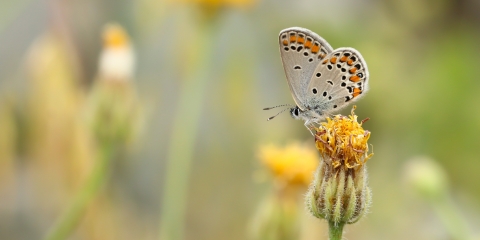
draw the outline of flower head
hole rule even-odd
[[[353,223],[359,220],[361,216],[365,213],[370,203],[370,190],[367,186],[367,175],[365,163],[374,153],[368,154],[368,146],[367,142],[370,136],[370,132],[363,129],[361,125],[364,121],[357,123],[357,116],[353,113],[354,107],[350,116],[347,117],[338,115],[332,119],[328,118],[326,123],[322,123],[316,131],[315,138],[316,146],[322,156],[319,167],[315,175],[315,179],[311,185],[306,197],[308,208],[315,217],[326,219],[330,225],[338,226],[342,226],[347,223]]]
[[[141,104],[137,96],[135,88],[131,81],[135,63],[134,52],[131,46],[130,39],[127,33],[121,25],[113,23],[105,25],[102,35],[104,46],[100,55],[98,78],[93,86],[89,96],[86,116],[98,142],[103,143],[130,143],[135,137],[142,117]]]
[[[321,123],[320,127],[316,130],[317,132],[315,136],[316,146],[320,152],[324,160],[334,168],[343,167],[349,169],[358,167],[363,165],[373,154],[368,154],[368,146],[367,142],[370,136],[370,132],[362,128],[362,124],[365,120],[359,123],[357,121],[357,117],[354,113],[355,106],[350,116],[347,117],[339,115],[336,116],[332,119],[327,117],[327,122]]]
[[[225,7],[242,8],[250,7],[254,4],[255,4],[256,0],[183,0],[182,2],[194,3],[199,4],[205,7],[217,8],[221,7]]]
[[[105,25],[103,32],[103,47],[99,61],[99,75],[101,79],[111,81],[127,81],[132,78],[135,68],[135,54],[128,34],[121,25],[115,23],[112,23]]]
[[[269,191],[263,202],[258,209],[251,221],[252,239],[298,239],[303,228],[303,207],[302,196],[311,181],[313,173],[318,165],[318,156],[314,149],[304,144],[296,143],[292,143],[283,147],[272,145],[268,145],[261,147],[258,155],[260,160],[273,177],[274,186],[273,191]]]
[[[294,143],[282,148],[277,146],[271,145],[264,146],[260,150],[259,157],[261,161],[273,175],[276,182],[281,184],[283,186],[287,185],[294,186],[294,185],[307,186],[311,182],[312,174],[318,165],[317,154],[312,149],[298,143]]]

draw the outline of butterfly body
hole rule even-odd
[[[291,116],[295,119],[299,119],[304,121],[306,126],[310,125],[312,123],[317,122],[321,120],[326,117],[325,116],[326,112],[319,109],[311,109],[307,107],[307,109],[306,110],[302,110],[297,106],[296,106],[290,109],[290,111]]]
[[[290,109],[291,116],[296,119],[300,119],[304,120],[307,127],[313,123],[317,123],[333,112],[345,107],[350,103],[359,99],[368,89],[368,81],[369,75],[366,63],[360,53],[356,50],[352,48],[342,48],[334,49],[322,38],[308,29],[295,27],[282,30],[279,35],[279,40],[281,56],[288,84],[295,102],[296,106]]]

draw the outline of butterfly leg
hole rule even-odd
[[[305,120],[304,126],[305,124],[305,127],[309,130],[313,137],[314,135],[315,137],[314,129],[315,131],[315,124],[314,126],[315,121],[314,119],[310,119],[306,121]]]

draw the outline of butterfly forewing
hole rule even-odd
[[[322,38],[316,34],[304,28],[295,27],[282,30],[279,36],[279,40],[281,56],[288,84],[295,102],[301,110],[305,110],[308,103],[307,93],[309,84],[316,68],[321,65],[321,64],[332,51],[331,46]]]
[[[351,102],[359,99],[368,90],[368,80],[369,76],[367,66],[363,58],[359,52],[352,48],[338,48],[327,55],[318,65],[313,72],[304,96],[307,101],[304,105],[308,108],[313,109],[317,112],[326,113],[343,108]]]

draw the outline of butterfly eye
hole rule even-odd
[[[294,113],[297,117],[299,115],[299,111],[298,108],[295,108]]]

